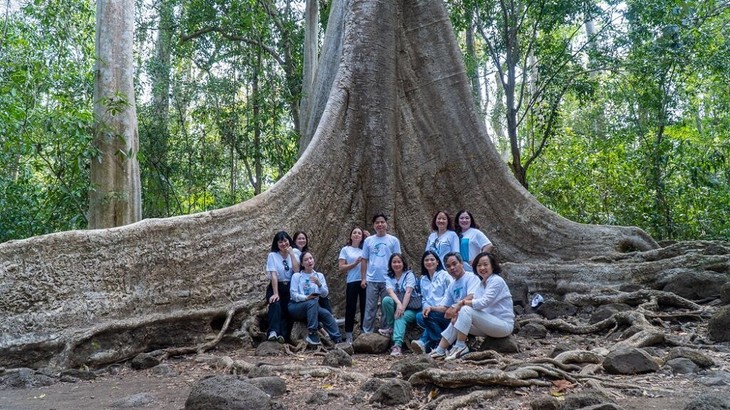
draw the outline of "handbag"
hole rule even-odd
[[[420,310],[422,307],[422,298],[420,290],[420,284],[418,280],[416,280],[416,285],[412,291],[410,297],[408,304],[405,309],[414,310]],[[396,294],[401,301],[401,303],[404,299],[406,291],[405,289],[396,291]],[[409,271],[405,274],[413,274],[413,271]]]

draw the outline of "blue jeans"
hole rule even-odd
[[[273,303],[268,302],[269,298],[273,295],[273,289],[271,283],[268,285],[265,298],[267,302],[268,306],[267,321],[268,319],[268,332],[274,331],[279,335],[288,340],[291,330],[291,325],[288,312],[284,307],[288,305],[290,297],[290,286],[289,282],[279,282],[278,285],[279,296],[280,300]]]
[[[290,301],[288,307],[289,315],[295,320],[305,320],[307,324],[307,328],[310,334],[316,333],[319,327],[320,321],[333,342],[338,343],[340,340],[340,332],[335,318],[328,310],[320,306],[318,298],[299,302]]]
[[[435,348],[438,344],[441,338],[441,334],[448,326],[451,320],[444,318],[444,312],[432,311],[429,312],[428,317],[424,317],[422,312],[418,312],[416,319],[417,325],[425,330],[419,340],[424,343],[427,351]]]

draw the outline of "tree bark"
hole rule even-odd
[[[312,106],[320,108],[312,141],[291,171],[268,191],[233,207],[193,215],[141,222],[112,230],[73,231],[0,244],[0,280],[3,296],[0,303],[0,366],[37,365],[52,361],[84,328],[160,313],[184,322],[190,311],[210,309],[210,322],[233,301],[252,307],[262,307],[266,281],[262,269],[273,234],[280,229],[308,231],[322,271],[327,272],[334,305],[342,304],[344,281],[336,272],[336,257],[354,224],[364,224],[377,211],[390,215],[390,231],[401,239],[404,253],[415,265],[420,258],[433,212],[438,209],[470,209],[495,245],[502,259],[515,265],[529,263],[528,271],[541,264],[657,248],[657,244],[639,228],[582,225],[568,221],[543,207],[514,179],[488,139],[483,122],[473,104],[470,83],[442,1],[334,1],[330,20],[322,63],[315,82]],[[139,325],[147,339],[126,344],[124,349],[106,339],[88,337],[76,348],[68,367],[99,359],[118,360],[149,347],[174,343],[169,328],[155,334],[153,321]],[[8,351],[35,351],[32,363],[7,360]]]
[[[308,111],[309,111],[309,102],[314,80],[314,76],[317,68],[318,62],[319,30],[319,9],[317,0],[306,0],[304,32],[303,74],[302,77],[302,92],[299,115],[301,115],[300,124],[305,124]],[[299,144],[299,150],[300,156],[306,147],[306,145]]]
[[[89,229],[110,228],[132,223],[141,220],[141,194],[138,156],[138,133],[133,78],[134,0],[99,0],[97,4],[96,43],[96,58],[94,100],[95,124],[93,146],[98,152],[91,162],[91,180],[89,212]]]

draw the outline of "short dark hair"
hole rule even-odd
[[[468,214],[471,220],[470,228],[472,228],[479,229],[479,225],[476,223],[474,218],[472,214],[467,210],[462,210],[458,211],[454,218],[455,229],[454,229],[457,234],[461,235],[462,232],[461,227],[459,223],[459,219],[461,215],[461,214],[466,213]]]
[[[464,262],[462,257],[460,253],[458,252],[450,252],[446,254],[443,259],[445,263],[451,256],[456,257],[459,262],[462,263]]]
[[[492,273],[497,275],[501,274],[501,268],[496,258],[492,253],[486,252],[480,252],[474,259],[472,263],[473,272],[478,273],[476,268],[479,262],[482,258],[487,257],[489,260],[492,267],[493,272]]]
[[[421,271],[422,275],[424,275],[428,276],[428,271],[425,266],[424,261],[426,257],[430,255],[435,257],[437,264],[436,271],[443,270],[444,268],[443,264],[442,264],[441,260],[436,252],[432,250],[428,250],[424,252],[424,253],[421,260]]]
[[[388,217],[383,213],[376,213],[372,218],[372,223],[375,223],[376,219],[380,217],[385,218],[383,219],[387,222],[388,221]]]
[[[403,264],[403,271],[404,273],[408,271],[409,267],[407,262],[404,256],[400,253],[392,253],[389,259],[388,266],[388,275],[390,278],[394,278],[395,274],[391,267],[393,259],[396,257],[400,258]]]
[[[352,241],[351,236],[353,232],[358,228],[361,232],[363,237],[359,244],[359,248],[362,249],[363,247],[364,240],[365,238],[364,231],[361,227],[356,225],[352,228],[348,237],[347,245],[352,246]]]
[[[448,213],[444,210],[438,210],[434,215],[431,222],[431,227],[432,231],[438,231],[438,228],[436,224],[436,220],[438,216],[440,213],[444,213],[447,219],[447,230],[454,230],[454,225],[452,219]]]
[[[296,239],[300,234],[305,236],[305,238],[307,242],[305,246],[300,250],[303,252],[307,250],[308,250],[309,241],[308,236],[305,231],[298,231],[293,234],[292,239],[293,244],[292,246],[296,247]]]
[[[271,247],[271,252],[279,252],[278,243],[280,241],[284,239],[287,239],[291,247],[292,245],[293,247],[293,241],[292,239],[286,231],[278,231],[274,236]]]

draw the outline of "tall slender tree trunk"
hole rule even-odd
[[[89,212],[89,228],[109,228],[133,223],[141,220],[141,196],[139,166],[137,158],[138,148],[138,131],[133,80],[133,60],[134,0],[97,0],[96,27],[96,57],[94,99],[95,123],[93,145],[97,152],[91,163],[91,182]]]
[[[171,192],[169,180],[170,169],[168,155],[170,97],[170,66],[172,38],[174,24],[173,15],[173,0],[160,1],[158,29],[155,47],[155,55],[151,61],[150,73],[152,85],[152,115],[149,133],[145,136],[149,139],[143,146],[149,151],[145,152],[150,167],[149,174],[145,176],[144,209],[145,215],[153,217],[163,217],[171,214]]]
[[[319,30],[319,23],[318,4],[317,0],[306,0],[304,35],[303,69],[302,82],[302,93],[299,112],[300,118],[299,124],[304,124],[308,113],[310,96],[312,92],[314,77],[317,68],[318,62]],[[300,144],[299,149],[300,156],[305,147]]]
[[[467,65],[468,73],[471,82],[472,92],[476,105],[480,111],[484,108],[482,104],[482,97],[481,99],[482,92],[479,74],[479,66],[474,41],[474,28],[473,13],[470,13],[470,21],[466,30],[465,36],[466,38],[466,53],[469,64]]]

